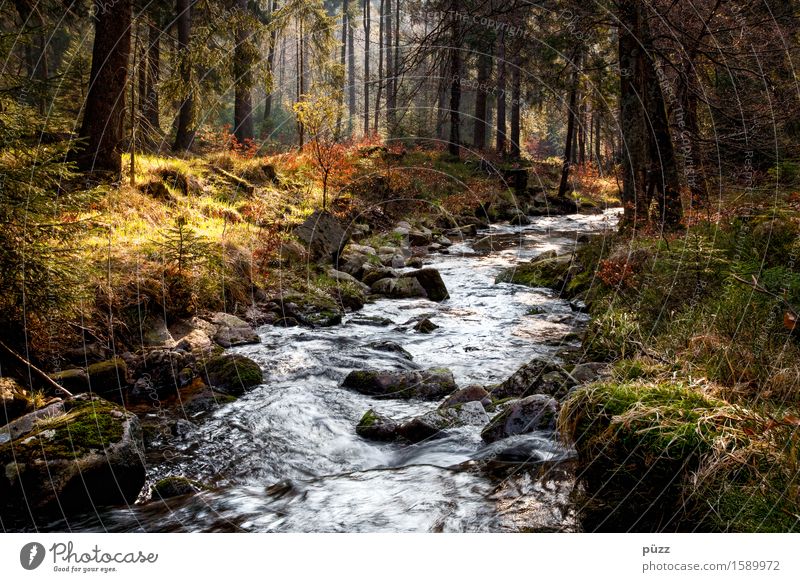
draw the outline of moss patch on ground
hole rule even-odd
[[[793,531],[800,527],[796,517],[800,500],[798,496],[797,475],[790,460],[798,451],[789,455],[774,444],[777,440],[797,438],[790,422],[775,422],[774,415],[736,405],[681,383],[641,381],[637,382],[602,382],[579,388],[563,405],[559,420],[559,430],[564,437],[574,443],[578,452],[580,474],[585,485],[585,496],[579,502],[585,527],[590,530],[617,531]]]

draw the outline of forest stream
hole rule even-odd
[[[615,227],[619,212],[617,208],[601,214],[534,218],[530,226],[495,225],[478,235],[494,234],[508,248],[481,255],[472,249],[473,240],[453,245],[447,254],[430,255],[431,266],[440,271],[451,297],[440,304],[422,299],[380,299],[347,316],[340,325],[316,329],[264,326],[258,330],[262,343],[231,349],[257,361],[265,371],[265,382],[242,398],[193,423],[191,418],[178,421],[177,437],[149,444],[160,450],[159,461],[148,463],[148,485],[168,475],[182,475],[213,487],[197,494],[155,501],[145,499],[128,508],[100,508],[89,514],[53,523],[45,529],[56,531],[244,531],[279,532],[578,531],[580,526],[569,497],[574,485],[570,461],[575,452],[559,443],[552,433],[538,432],[506,438],[488,445],[481,440],[480,427],[470,426],[448,430],[446,436],[410,445],[370,442],[357,435],[354,428],[368,408],[393,418],[417,416],[435,408],[439,403],[414,400],[378,400],[341,387],[342,379],[354,368],[396,370],[443,367],[451,369],[459,387],[500,383],[534,356],[558,357],[580,346],[577,334],[589,318],[549,290],[494,282],[500,270],[555,249],[560,255],[576,246],[579,235]],[[440,327],[431,333],[419,333],[402,324],[425,316]],[[412,361],[401,353],[375,349],[381,342],[395,342],[412,355]]]

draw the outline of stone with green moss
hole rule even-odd
[[[390,442],[396,440],[398,437],[397,433],[398,423],[378,413],[373,409],[369,409],[362,417],[356,427],[356,433],[360,436],[369,440],[384,441]]]
[[[44,519],[52,510],[75,511],[106,504],[133,503],[144,483],[145,473],[141,430],[138,418],[121,407],[94,396],[80,395],[64,401],[53,415],[36,418],[23,433],[0,445],[0,466],[5,468],[4,477],[0,477],[0,505],[4,515],[15,515],[29,506],[36,519]]]
[[[495,283],[511,283],[533,287],[553,288],[560,291],[565,285],[569,276],[571,263],[571,255],[564,255],[559,257],[538,259],[528,263],[522,263],[501,272],[495,279]]]
[[[210,359],[205,364],[202,371],[202,375],[208,385],[216,390],[235,396],[239,396],[263,382],[263,373],[259,365],[249,358],[238,354],[224,354]]]

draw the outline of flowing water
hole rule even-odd
[[[504,268],[551,250],[564,252],[575,246],[578,235],[614,226],[617,210],[603,214],[537,218],[527,227],[493,226],[490,232],[506,242],[504,250],[478,255],[467,242],[456,244],[445,254],[432,255],[430,265],[441,272],[451,298],[439,304],[424,300],[379,300],[346,317],[341,325],[321,329],[264,327],[258,330],[263,342],[233,350],[257,361],[265,371],[265,384],[204,418],[180,420],[174,437],[153,442],[161,449],[160,462],[149,465],[149,480],[180,474],[213,487],[195,495],[138,504],[128,508],[102,508],[90,515],[51,525],[53,530],[94,531],[384,531],[574,531],[579,527],[568,497],[573,485],[569,460],[573,453],[544,432],[525,435],[485,445],[476,426],[453,429],[444,437],[414,445],[369,442],[356,435],[355,426],[369,407],[394,418],[420,415],[438,406],[433,402],[377,400],[339,387],[349,370],[369,368],[382,369],[451,368],[459,386],[500,383],[536,354],[553,357],[578,346],[574,332],[586,324],[586,317],[546,290],[494,283],[495,276]],[[424,315],[440,327],[428,335],[413,330],[413,323]],[[390,341],[402,346],[414,359],[375,348],[375,343]]]

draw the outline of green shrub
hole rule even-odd
[[[66,313],[70,312],[82,288],[81,261],[76,260],[74,241],[77,232],[85,232],[87,225],[64,215],[69,212],[75,213],[86,201],[89,195],[84,192],[61,190],[61,184],[75,177],[72,164],[65,162],[69,147],[68,141],[45,144],[39,143],[38,134],[42,129],[39,115],[29,108],[13,103],[4,103],[0,118],[0,327],[6,340],[17,346],[29,341],[39,325],[47,325],[51,334],[54,325],[67,320]]]

